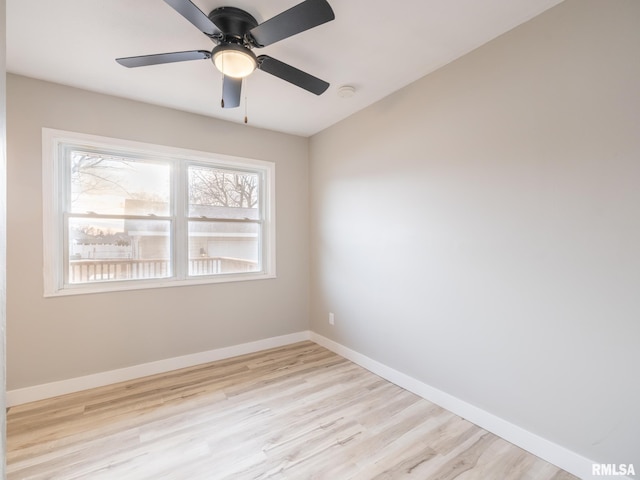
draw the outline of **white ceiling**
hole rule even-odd
[[[249,125],[305,136],[316,133],[459,57],[557,4],[563,0],[400,0],[393,2],[382,0],[329,0],[336,16],[335,20],[255,52],[270,55],[331,83],[324,95],[316,96],[258,70],[246,80],[241,108],[221,110],[221,75],[209,60],[203,60],[128,69],[116,64],[114,58],[195,49],[212,50],[214,44],[162,0],[7,0],[7,71],[67,85],[170,107],[235,122],[243,122],[246,96]],[[234,6],[244,9],[261,22],[297,4],[301,0],[192,0],[205,14],[218,6]],[[338,87],[351,84],[357,90],[354,97],[347,99],[337,96]]]

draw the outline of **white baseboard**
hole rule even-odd
[[[357,364],[383,378],[434,403],[498,436],[584,480],[600,478],[592,476],[592,466],[595,462],[490,413],[394,369],[340,344],[321,335],[311,332],[310,340]],[[630,480],[630,477],[617,477]]]
[[[479,408],[368,357],[323,336],[309,331],[295,333],[183,356],[166,359],[105,372],[29,387],[7,391],[6,396],[6,403],[8,407],[70,393],[210,362],[296,343],[301,341],[310,340],[332,351],[389,381],[458,415],[539,457],[575,475],[584,480],[601,478],[592,476],[592,466],[595,462]],[[633,480],[628,477],[617,477],[622,479]]]
[[[310,339],[310,331],[305,331],[292,334],[269,338],[233,346],[166,359],[119,369],[23,388],[12,390],[6,392],[6,403],[8,407],[111,384],[206,363],[223,359],[287,345]]]

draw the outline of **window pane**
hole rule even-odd
[[[259,220],[259,177],[257,173],[238,172],[203,166],[190,166],[188,170],[189,187],[189,217],[196,217],[246,219]]]
[[[172,273],[170,258],[170,222],[157,220],[129,220],[81,219],[73,218],[69,220],[68,239],[69,250],[68,283],[73,284],[121,280],[128,280],[171,277]]]
[[[162,163],[155,163],[75,150],[70,150],[69,155],[71,179],[70,208],[72,213],[83,213],[94,212],[100,214],[131,215],[169,215],[170,187],[170,165]]]
[[[253,223],[225,222],[189,222],[189,275],[193,276],[260,271],[260,225]]]

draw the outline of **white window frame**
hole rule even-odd
[[[275,163],[266,161],[132,141],[46,128],[42,128],[43,165],[43,257],[44,293],[45,297],[206,284],[211,284],[276,278],[275,183]],[[172,277],[165,278],[99,282],[78,284],[65,284],[64,277],[65,267],[64,216],[63,193],[66,187],[64,160],[61,153],[64,146],[69,144],[87,146],[93,149],[118,152],[124,156],[155,158],[172,163],[172,183],[177,204],[173,214],[178,219],[175,223],[170,255],[173,267]],[[187,232],[186,183],[185,178],[175,182],[177,174],[174,166],[181,162],[259,173],[262,179],[260,203],[263,209],[261,227],[261,270],[257,272],[218,274],[199,277],[187,275],[186,255],[176,252],[186,252]]]

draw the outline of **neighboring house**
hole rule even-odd
[[[168,267],[168,235],[165,223],[129,219],[124,222],[123,232],[102,231],[98,226],[89,231],[71,230],[72,239],[69,243],[70,283],[82,283],[96,281],[162,277],[170,274]],[[189,267],[191,275],[207,275],[253,271],[258,267],[260,246],[256,224],[220,221],[214,224],[192,221],[189,227]],[[193,218],[224,219],[258,219],[257,208],[246,208],[203,205],[190,205]],[[166,203],[134,199],[125,199],[125,213],[146,211],[150,217],[164,215],[167,209]]]

